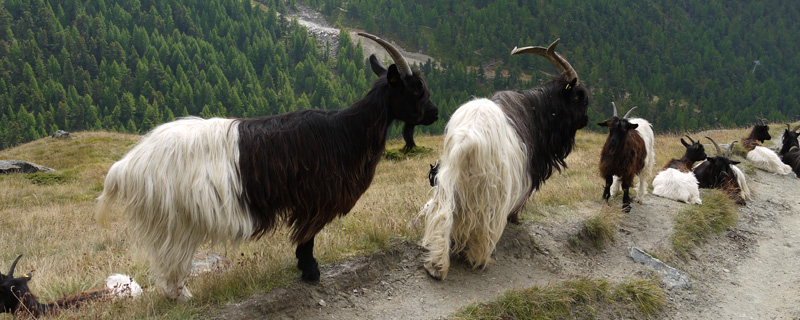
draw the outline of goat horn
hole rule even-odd
[[[731,142],[729,146],[728,151],[726,156],[729,157],[730,157],[733,151],[733,145],[739,140],[735,140]]]
[[[717,155],[723,155],[723,154],[719,145],[712,139],[710,137],[706,136],[706,138],[710,140],[713,144],[715,147],[717,151]]]
[[[618,117],[618,114],[616,106],[614,102],[612,100],[611,104],[612,102],[613,112],[613,117]]]
[[[692,141],[692,145],[693,144],[697,143],[687,134],[686,136],[690,141],[691,143]]]
[[[513,55],[524,53],[531,53],[539,55],[550,61],[557,69],[562,77],[563,77],[568,81],[577,80],[576,85],[580,85],[580,81],[576,72],[568,61],[559,54],[554,51],[555,48],[560,41],[560,37],[552,43],[548,48],[537,46],[532,46],[520,48],[515,47],[510,54]]]
[[[401,75],[406,76],[412,75],[412,71],[408,63],[399,51],[393,46],[389,43],[382,39],[374,35],[367,33],[363,32],[359,32],[358,35],[371,39],[379,44],[389,53],[397,67]]]
[[[11,266],[7,276],[10,278],[13,278],[13,274],[16,266],[19,260],[22,256],[22,254],[20,254],[14,261]]]
[[[627,119],[628,117],[631,113],[633,111],[639,107],[637,106],[635,106],[629,110],[625,115],[623,118],[623,119]]]
[[[790,131],[794,131],[793,132],[798,130],[799,128],[800,130],[800,125],[799,125],[795,127]]]

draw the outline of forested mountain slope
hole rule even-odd
[[[545,45],[560,37],[563,41],[559,48],[593,92],[593,119],[603,118],[596,113],[609,114],[610,101],[624,102],[624,110],[638,104],[637,115],[647,117],[660,130],[681,130],[689,128],[746,125],[752,122],[756,114],[774,121],[796,120],[800,115],[800,42],[796,34],[800,28],[800,1],[672,1],[656,0],[634,1],[604,0],[600,1],[446,0],[437,1],[417,0],[296,0],[320,10],[333,21],[394,37],[409,49],[421,50],[448,64],[462,66],[492,66],[516,72],[534,73],[534,77],[545,78],[537,70],[549,72],[552,68],[536,56],[510,57],[510,50],[516,46]]]
[[[436,57],[442,68],[420,65],[443,120],[417,130],[440,134],[451,112],[472,96],[486,96],[495,90],[525,88],[546,80],[554,68],[538,56],[509,56],[513,46],[546,45],[560,36],[562,43],[558,49],[571,62],[593,94],[590,116],[593,122],[609,115],[609,102],[615,100],[624,110],[638,104],[637,115],[650,119],[659,131],[748,125],[756,114],[777,123],[800,117],[800,45],[795,34],[800,28],[800,1],[724,1],[705,2],[649,0],[631,3],[615,0],[583,2],[568,0],[552,3],[544,1],[298,0],[260,0],[256,2],[235,0],[126,0],[112,1],[0,0],[0,75],[0,149],[45,136],[60,128],[71,131],[104,129],[142,134],[159,123],[184,115],[239,117],[252,117],[306,108],[332,109],[347,106],[365,93],[374,77],[365,65],[363,53],[344,36],[335,60],[298,25],[279,17],[300,2],[320,10],[339,26],[359,28],[390,39],[408,50],[419,50]]]
[[[371,73],[364,68],[363,55],[344,38],[337,61],[328,61],[316,44],[299,25],[278,18],[277,12],[286,10],[281,1],[264,7],[237,0],[143,0],[102,1],[6,0],[0,6],[0,109],[0,149],[45,136],[60,128],[72,131],[106,129],[142,134],[159,123],[184,115],[243,117],[252,117],[314,107],[324,109],[342,107],[361,97],[369,87]]]

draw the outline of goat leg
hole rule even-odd
[[[613,182],[613,176],[610,175],[606,177],[606,181],[604,189],[603,196],[602,196],[605,201],[608,202],[610,197],[610,189]]]
[[[631,198],[629,192],[630,187],[630,183],[628,182],[624,179],[622,184],[623,190],[623,202],[622,211],[627,213],[630,212],[631,208]]]
[[[319,282],[320,277],[320,273],[317,261],[313,256],[314,238],[313,236],[309,241],[299,244],[296,249],[296,257],[299,261],[297,266],[302,272],[301,278],[305,281],[313,283]]]

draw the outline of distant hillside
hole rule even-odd
[[[282,2],[274,2],[267,6],[256,6],[249,1],[231,0],[142,0],[104,1],[6,0],[0,7],[0,150],[47,135],[58,129],[72,131],[104,129],[141,134],[160,123],[185,115],[236,117],[252,117],[314,107],[320,109],[339,108],[350,104],[366,92],[373,76],[365,67],[363,55],[349,41],[340,46],[337,59],[329,59],[302,27],[277,17],[277,13],[286,10]]]
[[[421,0],[296,0],[320,10],[332,20],[346,26],[352,26],[389,36],[405,45],[406,49],[421,50],[452,66],[488,66],[526,73],[543,78],[537,71],[555,72],[540,57],[511,57],[508,52],[516,46],[545,45],[560,37],[563,41],[559,48],[593,92],[592,119],[608,117],[612,99],[627,109],[638,104],[637,115],[651,119],[658,130],[683,130],[693,128],[749,125],[754,119],[754,115],[764,116],[775,122],[798,119],[800,115],[800,44],[797,33],[800,28],[800,1],[671,1],[657,0],[635,1],[528,1],[506,0],[429,1]]]
[[[0,0],[0,150],[48,135],[58,129],[74,131],[99,129],[142,134],[156,125],[180,116],[253,117],[309,108],[330,109],[345,107],[365,94],[374,76],[364,62],[364,52],[343,36],[337,53],[330,55],[330,48],[314,41],[302,26],[277,17],[301,2],[323,11],[335,25],[362,29],[397,42],[405,49],[421,51],[435,57],[441,68],[428,64],[419,66],[431,90],[431,100],[440,108],[442,119],[431,126],[418,128],[419,132],[440,134],[453,111],[472,96],[486,96],[497,90],[527,88],[547,79],[553,68],[542,58],[531,56],[509,57],[513,46],[546,45],[560,36],[562,43],[557,49],[569,59],[593,94],[590,116],[592,123],[608,117],[612,100],[625,109],[638,105],[635,115],[649,118],[659,132],[749,125],[757,114],[777,123],[800,117],[800,45],[794,33],[800,29],[800,3],[788,1],[748,2],[647,1],[630,4],[616,0],[597,2],[494,1],[280,0],[163,0],[82,1],[72,0]]]

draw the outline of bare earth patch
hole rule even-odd
[[[455,257],[448,278],[443,281],[431,280],[420,263],[424,250],[415,243],[398,242],[391,251],[324,267],[322,281],[318,286],[297,281],[289,287],[255,295],[243,301],[229,304],[211,317],[222,319],[360,319],[433,319],[446,317],[465,305],[491,300],[508,290],[548,285],[579,277],[602,278],[617,282],[632,277],[652,277],[652,271],[628,257],[628,248],[634,246],[656,254],[668,252],[673,218],[678,211],[688,205],[648,195],[630,213],[623,216],[614,242],[598,250],[588,244],[575,244],[583,219],[604,204],[598,200],[552,222],[528,222],[507,228],[494,255],[496,262],[485,269],[473,269],[461,259]],[[760,171],[750,177],[755,199],[739,210],[739,225],[719,235],[713,235],[686,260],[668,256],[666,263],[690,274],[691,289],[665,289],[669,307],[658,316],[667,319],[777,319],[794,318],[800,316],[800,269],[795,266],[800,253],[800,190],[800,180],[792,176],[777,176]]]

